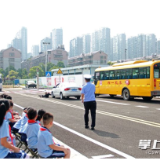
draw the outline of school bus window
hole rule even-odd
[[[147,68],[139,68],[139,78],[147,78],[146,74],[147,70]]]
[[[106,78],[105,76],[106,80],[109,80],[109,71],[107,71],[105,72]]]
[[[126,70],[121,70],[121,79],[126,79]]]
[[[154,78],[160,78],[160,63],[156,64],[154,66]]]
[[[99,80],[100,76],[100,72],[95,72],[95,80]]]
[[[100,73],[100,80],[105,80],[106,76],[104,71]]]
[[[139,77],[139,68],[133,68],[132,71],[132,75],[133,79],[138,79]]]
[[[125,78],[127,79],[131,79],[132,77],[132,69],[128,69],[126,70],[126,74]]]
[[[147,67],[147,78],[150,78],[150,67]]]
[[[110,78],[108,79],[113,80],[115,76],[114,72],[116,71],[110,71]]]
[[[120,70],[116,70],[115,73],[115,79],[121,79],[120,74]]]

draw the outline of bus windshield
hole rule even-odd
[[[154,78],[160,78],[160,63],[158,63],[154,65]]]

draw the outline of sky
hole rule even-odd
[[[50,32],[55,28],[63,28],[63,42],[67,51],[69,51],[69,46],[70,40],[78,36],[94,32],[102,27],[107,27],[111,29],[111,37],[121,33],[125,33],[127,37],[135,36],[139,34],[150,34],[154,33],[157,37],[157,39],[160,39],[160,0],[0,0],[0,50],[7,48],[7,45],[15,38],[16,34],[23,26],[27,28],[28,32],[28,52],[30,52],[32,45],[39,45],[41,39],[50,35]]]

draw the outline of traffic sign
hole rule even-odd
[[[58,74],[63,74],[60,68],[57,73]]]
[[[47,72],[45,73],[46,77],[51,77],[51,72]]]

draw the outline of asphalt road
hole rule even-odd
[[[92,156],[107,155],[112,155],[113,158],[130,158],[130,156],[136,158],[160,158],[160,149],[154,150],[152,149],[154,140],[160,140],[160,115],[160,99],[154,99],[150,102],[145,102],[140,98],[130,101],[125,101],[120,97],[111,98],[106,95],[96,98],[97,102],[97,113],[96,126],[94,131],[84,128],[84,109],[83,105],[80,100],[77,100],[74,98],[63,100],[52,98],[39,98],[38,95],[43,93],[43,91],[30,90],[14,89],[8,89],[4,91],[13,97],[13,100],[15,104],[19,105],[19,107],[14,106],[14,109],[21,113],[22,111],[21,107],[32,107],[36,109],[44,109],[54,115],[54,121],[55,123],[51,130],[54,137],[55,137],[88,158],[92,158]],[[151,144],[149,148],[145,150],[139,148],[139,140],[151,140]],[[160,143],[157,143],[157,148],[160,148]]]

